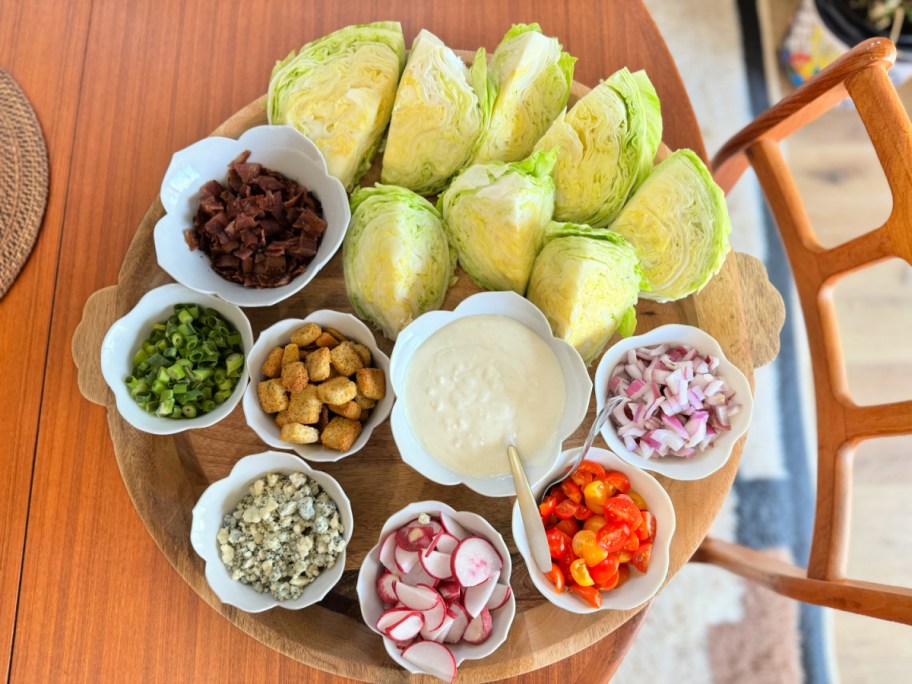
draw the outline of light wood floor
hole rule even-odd
[[[889,214],[893,200],[857,112],[851,109],[838,109],[811,124],[789,140],[787,155],[819,239],[825,245],[837,244],[879,225]],[[894,260],[845,278],[837,285],[836,302],[850,388],[856,402],[863,404],[912,399],[912,267],[900,260]],[[854,578],[912,586],[912,461],[912,437],[864,442],[855,457],[849,573]],[[832,614],[839,676],[844,684],[912,682],[912,628],[836,611]],[[774,36],[765,36],[766,46],[777,45],[796,0],[760,0],[762,17],[765,3]],[[912,111],[912,83],[899,88],[908,111]]]

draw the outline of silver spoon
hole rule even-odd
[[[573,473],[586,456],[591,447],[595,437],[607,420],[611,412],[626,399],[619,395],[608,400],[595,419],[592,425],[582,448],[578,453],[565,467],[561,475],[548,484],[542,491],[541,500],[543,501],[547,496],[552,487],[562,482]]]
[[[538,507],[525,473],[516,447],[512,444],[508,444],[507,450],[517,496],[517,500],[530,550],[535,563],[541,572],[546,573],[551,570],[552,562],[547,540]]]

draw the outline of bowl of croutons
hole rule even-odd
[[[262,332],[249,353],[247,362],[252,381],[244,395],[243,406],[248,424],[266,444],[277,448],[293,450],[304,459],[317,462],[333,462],[357,452],[366,444],[374,428],[389,417],[394,400],[393,390],[388,386],[389,358],[377,347],[374,336],[368,327],[352,315],[329,310],[318,310],[303,319],[286,319],[275,324]]]

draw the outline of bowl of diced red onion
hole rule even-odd
[[[741,371],[727,360],[718,342],[700,329],[684,325],[665,325],[641,335],[625,339],[607,350],[599,363],[594,381],[598,410],[613,396],[622,396],[626,399],[612,413],[601,432],[608,446],[629,464],[679,480],[701,479],[719,470],[729,459],[735,444],[747,431],[752,414],[753,400],[750,385]]]

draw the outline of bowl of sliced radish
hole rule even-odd
[[[515,614],[515,601],[510,585],[511,559],[503,538],[486,520],[471,512],[458,512],[441,502],[425,501],[411,504],[389,518],[383,528],[379,542],[366,557],[359,572],[357,588],[362,614],[366,624],[383,638],[385,647],[391,658],[411,673],[434,675],[446,681],[453,681],[458,666],[463,660],[484,658],[498,648],[506,639]]]
[[[751,387],[743,373],[726,358],[718,342],[708,334],[695,327],[675,324],[658,327],[645,334],[625,339],[608,349],[597,367],[594,383],[598,410],[613,396],[622,396],[626,399],[612,413],[601,432],[606,444],[625,461],[637,467],[680,480],[702,479],[722,468],[730,457],[735,444],[746,432],[750,423],[753,405]]]

